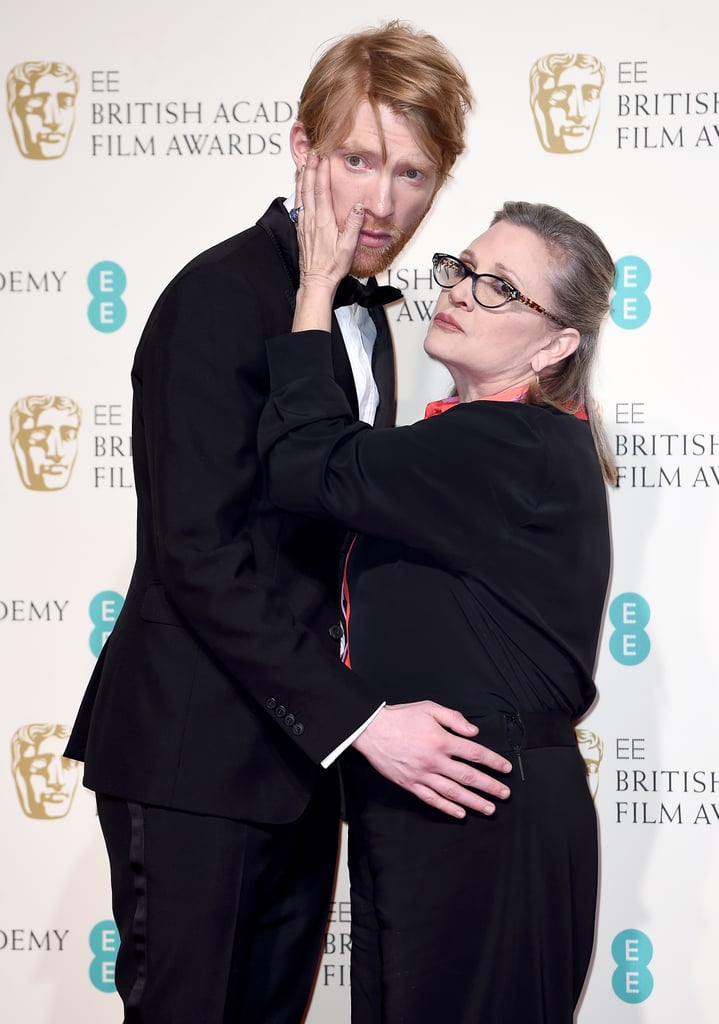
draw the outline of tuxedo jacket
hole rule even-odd
[[[281,199],[276,199],[255,226],[197,256],[166,288],[149,317],[133,363],[133,458],[138,511],[136,562],[122,611],[102,651],[80,707],[66,755],[85,762],[84,785],[105,794],[171,808],[264,823],[281,823],[297,818],[306,806],[322,759],[369,717],[384,696],[339,663],[338,565],[344,533],[323,521],[281,511],[270,502],[257,451],[257,424],[269,389],[265,340],[291,331],[298,277],[297,236]],[[381,309],[371,312],[378,330],[372,366],[381,395],[376,423],[387,426],[394,421],[394,356],[386,318]],[[333,370],[356,416],[357,398],[345,346],[336,320],[332,329]]]

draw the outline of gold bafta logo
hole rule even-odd
[[[558,154],[582,152],[590,146],[600,111],[600,96],[605,77],[605,68],[597,58],[589,54],[553,53],[537,59],[530,72],[530,103],[539,140],[546,151]]]
[[[597,795],[599,780],[599,771],[603,755],[603,743],[600,737],[593,731],[578,727],[575,732],[580,753],[583,757],[588,784],[593,798]]]
[[[65,154],[74,124],[76,99],[78,91],[78,75],[69,65],[57,62],[29,61],[14,66],[7,76],[8,110],[17,145],[22,155],[29,159],[44,160],[57,159]]]
[[[67,397],[51,395],[33,395],[21,398],[13,406],[10,413],[11,442],[21,480],[27,488],[37,491],[56,491],[64,488],[69,481],[77,453],[78,435],[81,422],[81,410],[74,400]]]
[[[12,772],[21,806],[27,816],[35,819],[46,820],[65,817],[70,810],[79,779],[80,771],[80,762],[64,757],[63,753],[69,733],[69,727],[63,724],[33,723],[22,726],[13,734],[11,742],[11,754]]]

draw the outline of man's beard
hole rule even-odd
[[[376,230],[384,232],[391,236],[386,245],[379,248],[368,247],[358,244],[351,269],[350,274],[358,278],[364,278],[377,276],[389,268],[417,230],[427,211],[406,231],[402,231],[393,225],[380,225],[376,226],[364,225],[366,230]]]

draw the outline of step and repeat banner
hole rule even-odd
[[[593,967],[579,1015],[580,1024],[716,1024],[719,1008],[714,962],[719,944],[719,782],[716,590],[719,538],[718,306],[719,63],[716,59],[717,9],[711,0],[608,1],[599,8],[559,0],[533,5],[368,4],[352,14],[319,0],[309,17],[294,4],[249,5],[209,0],[200,6],[128,0],[118,5],[9,1],[3,12],[0,57],[8,104],[0,114],[0,318],[2,345],[0,405],[7,426],[0,438],[0,667],[0,737],[6,753],[0,764],[0,1013],[3,1021],[46,1024],[117,1022],[122,1014],[112,981],[117,938],[111,915],[107,865],[91,795],[81,787],[81,767],[61,754],[89,673],[123,603],[133,558],[135,505],[131,461],[129,369],[143,323],[163,285],[196,253],[256,221],[274,196],[288,194],[294,177],[287,140],[300,88],[319,49],[336,36],[397,16],[438,35],[463,62],[476,95],[466,152],[425,223],[388,276],[406,295],[391,311],[397,349],[401,423],[421,417],[426,401],[447,394],[448,377],[422,354],[422,339],[437,294],[428,268],[433,251],[458,251],[480,233],[505,198],[552,202],[592,225],[605,240],[617,263],[616,289],[595,385],[619,467],[620,485],[611,495],[614,568],[597,671],[600,698],[578,734],[600,821],[602,848],[601,902]],[[342,865],[309,1024],[349,1021],[349,893]]]

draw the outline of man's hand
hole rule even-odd
[[[500,755],[469,738],[477,735],[479,730],[458,712],[429,701],[385,706],[353,743],[354,748],[381,774],[436,809],[457,818],[465,817],[467,808],[488,815],[494,813],[495,805],[480,794],[477,790],[499,799],[506,799],[511,791],[505,784],[464,762],[471,762],[505,773],[511,771],[511,763]]]

